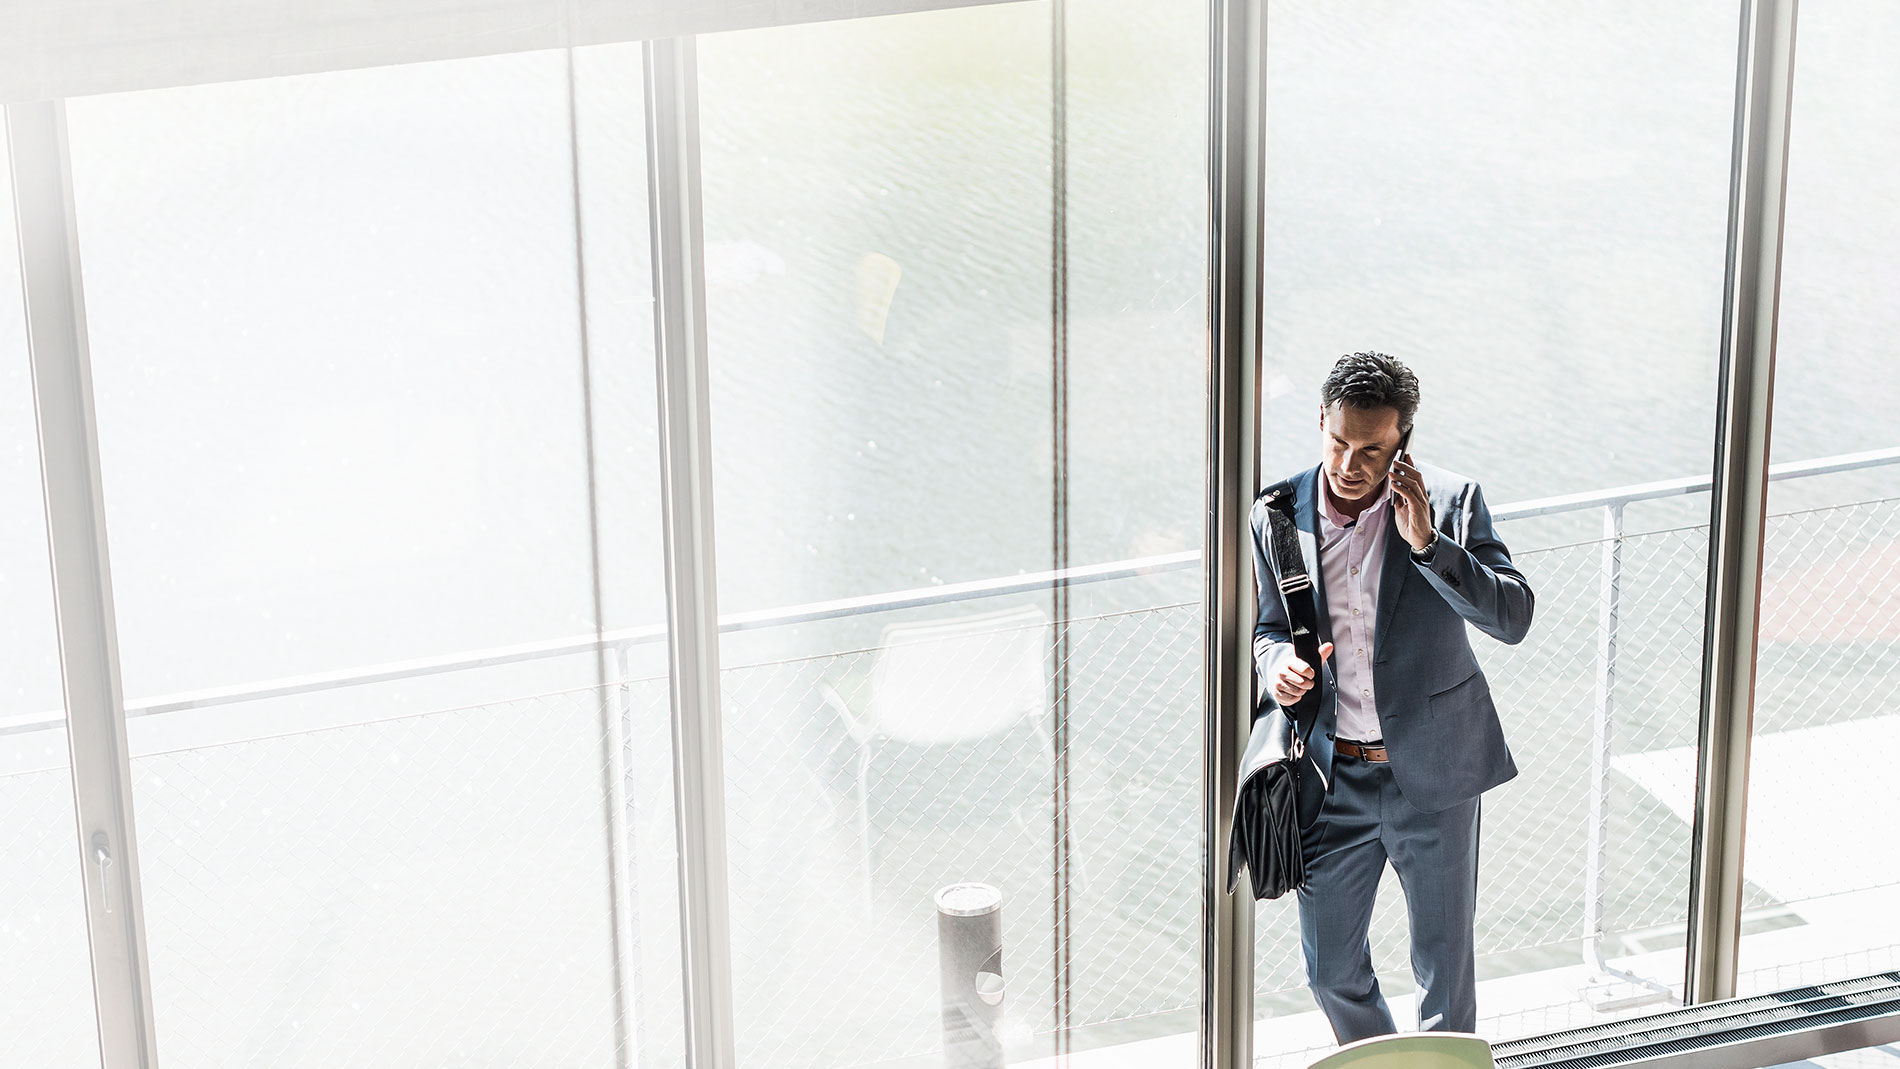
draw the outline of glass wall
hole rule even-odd
[[[191,1065],[685,1065],[641,44],[627,43],[73,99],[67,111],[159,1049]],[[1028,0],[696,37],[704,278],[708,333],[729,898],[735,1050],[743,1067],[910,1066],[966,1055],[1192,1064],[1200,1019],[1207,345],[1207,5],[1160,0]],[[1485,799],[1478,933],[1480,1032],[1503,1039],[1645,1012],[1681,998],[1710,499],[1729,188],[1738,18],[1733,0],[1559,5],[1272,2],[1267,7],[1261,460],[1268,481],[1316,462],[1319,380],[1341,353],[1376,348],[1407,360],[1425,384],[1413,453],[1476,479],[1539,604],[1530,639],[1514,648],[1476,639],[1521,774]],[[1764,584],[1741,983],[1745,993],[1894,967],[1894,864],[1818,811],[1875,812],[1898,801],[1872,776],[1841,776],[1843,755],[1883,751],[1900,613],[1900,519],[1891,360],[1900,215],[1873,132],[1894,126],[1900,22],[1869,0],[1809,0],[1802,22],[1784,266],[1774,462],[1821,462],[1774,484]],[[88,1064],[96,1049],[24,331],[0,312],[0,839],[0,1004],[25,1008],[7,1043],[34,1064]],[[1257,907],[1255,1051],[1264,1065],[1302,1065],[1332,1038],[1306,990],[1291,899]],[[1412,1023],[1404,907],[1387,879],[1371,945],[1402,1028]],[[9,228],[0,291],[19,283]]]
[[[1769,494],[1745,850],[1746,914],[1738,987],[1745,994],[1892,970],[1900,958],[1900,861],[1890,849],[1870,848],[1868,819],[1900,809],[1900,784],[1867,761],[1900,739],[1891,696],[1900,682],[1900,393],[1893,374],[1900,325],[1900,203],[1891,180],[1900,152],[1881,132],[1900,124],[1900,85],[1889,58],[1900,45],[1900,10],[1864,0],[1809,0],[1800,8],[1787,186],[1771,461],[1789,467],[1849,455],[1847,471],[1775,481]]]
[[[25,1065],[99,1065],[99,1060],[78,842],[53,605],[33,391],[22,306],[13,295],[21,293],[10,168],[0,167],[0,292],[9,296],[0,307],[0,815],[0,983],[0,1006],[5,1006],[7,1054]]]
[[[660,606],[639,50],[558,51],[91,98],[68,107],[158,1038],[169,1059],[200,1065],[565,1065],[645,1058],[677,1029],[677,925],[669,910],[642,926],[642,906],[671,902],[671,787],[637,739],[665,735],[664,681],[652,682]],[[601,631],[647,625],[644,646],[601,642]]]
[[[622,45],[143,92],[67,102],[158,1032],[163,1049],[201,1064],[384,1062],[681,1064],[679,929],[664,634],[639,45]],[[1071,5],[1020,4],[704,38],[700,69],[722,609],[760,619],[723,643],[739,1047],[750,1064],[836,1064],[922,1053],[945,1045],[933,894],[955,881],[1001,888],[1007,956],[996,1031],[1013,1055],[1166,1036],[1179,1061],[1192,1057],[1199,985],[1200,503],[1205,481],[1205,21],[1147,0]]]
[[[1708,495],[1632,500],[1629,485],[1709,474],[1715,411],[1737,28],[1734,3],[1527,6],[1481,0],[1445,5],[1287,3],[1268,5],[1263,394],[1263,481],[1318,463],[1318,385],[1340,354],[1373,349],[1399,356],[1420,375],[1423,397],[1411,449],[1419,460],[1479,479],[1503,538],[1536,594],[1536,620],[1524,644],[1507,648],[1473,632],[1520,774],[1484,797],[1478,911],[1479,1031],[1496,1038],[1545,1031],[1662,1004],[1681,983],[1690,828],[1620,768],[1650,752],[1693,745],[1697,725]],[[1262,904],[1257,923],[1255,1049],[1267,1064],[1301,1064],[1332,1037],[1306,989],[1293,901]],[[1401,1028],[1413,1021],[1405,913],[1397,879],[1388,871],[1371,933],[1374,962]],[[1532,500],[1576,493],[1597,497],[1553,515],[1524,507]],[[1668,789],[1693,788],[1693,761],[1664,774]]]
[[[1173,1036],[1170,1060],[1191,1060],[1199,978],[1200,519],[1205,411],[1205,22],[1149,0],[1071,4],[1016,4],[706,37],[698,45],[721,610],[730,614],[862,599],[827,619],[729,634],[722,645],[737,1046],[744,1066],[836,1066],[920,1055],[956,1043],[961,1020],[1018,1058],[1146,1036]],[[955,1008],[934,899],[941,889],[973,881],[1000,894],[1000,1001]],[[1070,568],[1108,565],[1096,582],[1067,581]]]

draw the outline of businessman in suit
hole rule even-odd
[[[1481,794],[1517,774],[1493,701],[1468,639],[1470,628],[1511,645],[1524,639],[1532,619],[1533,593],[1495,531],[1477,483],[1402,454],[1420,401],[1417,377],[1400,362],[1382,353],[1359,353],[1340,358],[1321,389],[1321,464],[1295,477],[1296,519],[1305,565],[1315,584],[1322,632],[1318,666],[1297,658],[1281,602],[1264,503],[1251,516],[1260,607],[1253,646],[1264,712],[1273,714],[1278,730],[1291,730],[1273,703],[1289,706],[1317,685],[1323,703],[1300,769],[1299,814],[1309,880],[1298,896],[1303,953],[1310,987],[1341,1043],[1397,1030],[1372,968],[1368,930],[1379,880],[1389,860],[1406,896],[1420,1029],[1475,1031],[1474,921]]]

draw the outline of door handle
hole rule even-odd
[[[112,863],[106,832],[97,831],[92,838],[94,864],[98,867],[101,896],[100,900],[103,911],[107,914],[112,914],[110,895],[110,884],[107,871]]]

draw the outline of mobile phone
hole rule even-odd
[[[1390,496],[1396,507],[1400,495],[1391,478],[1399,459],[1407,453],[1414,428],[1408,428],[1401,436],[1392,456],[1387,475],[1387,488]]]
[[[1408,449],[1414,428],[1408,428],[1401,436],[1392,456],[1392,465],[1395,466],[1399,459],[1405,455]]]

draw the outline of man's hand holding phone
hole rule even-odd
[[[1393,493],[1394,517],[1400,533],[1414,550],[1423,552],[1435,539],[1429,498],[1422,476],[1408,451],[1396,459],[1391,469],[1390,480]]]
[[[1273,690],[1276,701],[1283,706],[1291,706],[1300,700],[1314,685],[1316,677],[1316,666],[1309,665],[1296,656],[1280,667],[1274,677]],[[1322,645],[1318,652],[1322,663],[1329,658],[1334,649],[1334,643],[1328,642]]]

